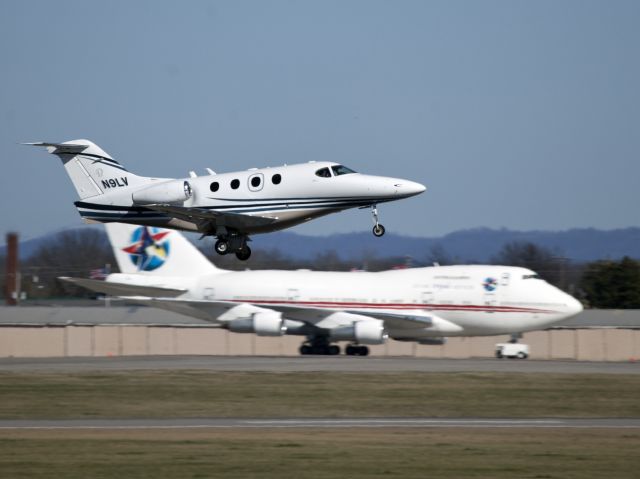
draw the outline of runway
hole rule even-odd
[[[587,419],[583,418],[575,419],[536,418],[532,419],[490,418],[319,418],[308,419],[296,418],[261,419],[199,418],[195,419],[84,419],[62,420],[0,420],[0,430],[124,430],[177,429],[256,429],[279,428],[297,429],[304,428],[483,428],[527,428],[592,429],[640,429],[640,419],[606,419],[601,418]]]
[[[640,374],[640,362],[605,362],[530,360],[462,359],[393,358],[312,356],[296,357],[214,356],[131,356],[127,357],[21,358],[0,358],[0,372],[24,372],[33,371],[68,372],[147,370],[196,370],[229,371],[294,372],[386,372],[425,372],[444,373],[467,372],[540,373],[573,374]]]

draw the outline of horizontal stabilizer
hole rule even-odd
[[[43,142],[35,142],[21,143],[24,145],[42,147],[46,147],[49,153],[58,155],[63,154],[73,154],[86,153],[106,159],[114,161],[106,152],[89,140],[74,140],[72,141],[63,143]]]
[[[34,142],[32,143],[22,143],[23,145],[32,146],[36,146],[43,147],[52,148],[51,152],[60,153],[80,153],[85,150],[89,147],[89,145],[83,144],[68,144],[60,143],[38,142]]]
[[[61,280],[73,284],[101,293],[114,296],[136,296],[159,297],[176,297],[186,292],[186,290],[149,286],[142,286],[123,283],[119,283],[81,278],[64,277],[60,277]]]

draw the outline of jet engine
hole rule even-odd
[[[280,312],[272,311],[256,312],[249,318],[237,319],[230,322],[228,328],[230,331],[240,333],[255,333],[259,336],[281,336],[286,333],[287,328]]]
[[[370,319],[355,321],[352,326],[333,329],[330,334],[331,339],[336,341],[343,340],[354,341],[359,344],[366,344],[373,345],[382,344],[388,339],[388,335],[384,328],[384,324],[382,320]]]
[[[146,187],[133,193],[132,198],[134,204],[169,204],[182,203],[193,195],[192,188],[188,181],[176,180],[161,183]]]

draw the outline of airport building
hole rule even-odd
[[[254,334],[233,333],[196,319],[157,309],[114,305],[109,307],[83,306],[34,306],[0,307],[0,357],[98,357],[154,355],[196,355],[297,356],[303,336],[259,337]],[[640,310],[587,310],[558,327],[524,334],[521,341],[530,345],[530,359],[546,360],[559,359],[593,361],[640,361]],[[509,335],[450,338],[442,345],[428,345],[390,340],[384,345],[370,346],[370,354],[375,357],[396,356],[432,358],[494,358],[495,344],[507,342]]]

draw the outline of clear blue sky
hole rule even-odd
[[[0,195],[0,234],[16,229],[25,238],[82,223],[72,204],[76,194],[56,158],[17,142],[90,138],[136,174],[175,177],[208,167],[222,171],[314,160],[335,160],[363,172],[409,178],[426,184],[430,190],[418,197],[381,207],[382,221],[389,231],[426,237],[478,226],[552,230],[591,226],[606,229],[640,225],[640,2],[636,1],[264,1],[4,1],[0,3]],[[293,230],[307,235],[371,229],[369,212],[357,211],[332,215]]]

